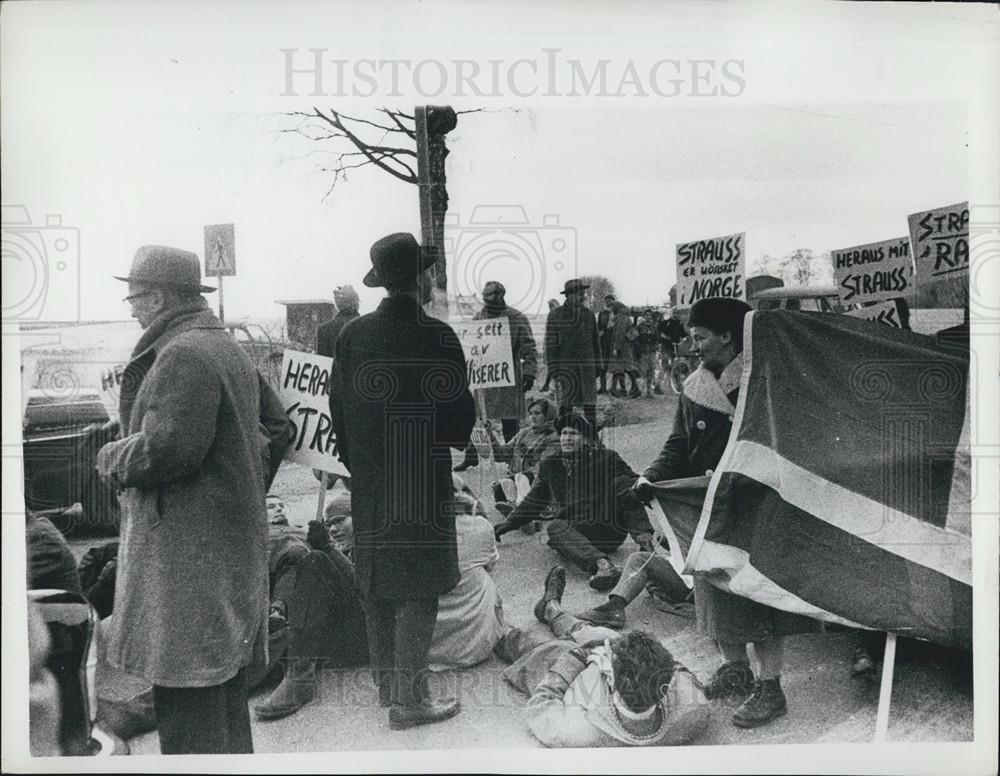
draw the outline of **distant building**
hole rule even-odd
[[[332,301],[321,299],[304,299],[300,300],[274,300],[279,304],[286,305],[286,327],[289,339],[304,350],[313,351],[315,348],[317,328],[323,323],[333,318],[336,312],[336,307]]]

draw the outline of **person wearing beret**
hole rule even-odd
[[[555,397],[561,414],[568,414],[577,406],[582,406],[584,415],[592,426],[596,427],[596,390],[595,379],[601,375],[603,368],[596,320],[594,315],[584,304],[585,291],[591,286],[578,279],[571,279],[564,284],[565,303],[548,313],[545,336],[545,353],[546,363],[555,386]]]
[[[445,720],[460,711],[457,698],[432,699],[427,686],[428,653],[435,626],[439,597],[454,589],[460,578],[454,511],[446,506],[453,493],[450,449],[465,450],[475,421],[474,401],[468,388],[466,362],[457,334],[449,325],[426,314],[421,306],[420,275],[433,264],[433,255],[422,250],[411,233],[394,233],[374,242],[370,252],[372,267],[362,282],[369,287],[385,287],[387,294],[374,312],[357,318],[340,331],[335,348],[336,369],[331,381],[330,410],[340,460],[351,474],[356,578],[366,611],[372,674],[393,730]]]
[[[560,453],[543,456],[530,490],[506,520],[494,526],[497,538],[534,520],[542,519],[550,504],[556,512],[548,527],[549,545],[590,576],[589,583],[596,590],[607,590],[615,586],[621,573],[608,556],[620,547],[629,534],[645,539],[651,531],[646,514],[630,489],[637,476],[618,453],[596,443],[593,428],[587,420],[578,415],[572,414],[560,417],[555,426],[559,433]]]
[[[253,749],[248,702],[248,668],[268,640],[268,581],[266,493],[290,440],[291,428],[279,399],[211,310],[203,294],[214,289],[202,285],[199,259],[194,253],[163,246],[144,246],[136,252],[129,275],[126,301],[143,331],[124,371],[119,411],[120,437],[102,446],[97,457],[98,475],[121,490],[122,526],[114,599],[115,615],[107,656],[112,665],[151,682],[162,753],[251,753]]]
[[[740,299],[710,298],[697,301],[690,310],[688,328],[701,365],[686,379],[671,432],[660,453],[633,486],[639,500],[647,504],[653,496],[652,482],[711,474],[720,461],[730,435],[741,380],[744,318],[751,308]],[[695,574],[695,606],[699,630],[716,642],[725,661],[705,689],[706,698],[741,703],[731,720],[740,727],[755,727],[769,722],[787,712],[786,699],[779,682],[783,659],[783,636],[817,630],[817,623],[813,619],[780,611],[722,590]],[[751,642],[760,665],[757,677],[751,668],[746,646]]]

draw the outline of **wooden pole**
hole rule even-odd
[[[320,478],[320,486],[317,507],[316,518],[320,523],[324,522],[324,518],[325,498],[327,489],[328,477],[328,472],[322,471]]]
[[[220,322],[224,323],[224,308],[223,285],[223,278],[220,274],[218,277],[218,291],[219,313]]]
[[[882,671],[880,692],[875,731],[875,742],[882,743],[886,741],[890,709],[896,647],[896,634],[887,632]]]

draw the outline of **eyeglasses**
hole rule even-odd
[[[142,292],[124,297],[122,301],[129,304],[138,299],[149,296],[153,292]]]

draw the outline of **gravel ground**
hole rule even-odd
[[[427,749],[538,748],[521,717],[525,699],[502,681],[503,664],[495,657],[472,669],[437,674],[434,684],[461,697],[463,711],[449,722],[391,733],[385,711],[378,707],[367,670],[324,671],[317,699],[286,719],[252,724],[257,753]],[[729,723],[730,710],[717,703],[712,706],[712,721],[700,743],[707,745],[871,741],[879,688],[849,677],[850,658],[858,639],[851,632],[832,631],[789,638],[782,683],[789,701],[788,715],[758,730],[742,730]],[[930,646],[901,643],[897,661],[889,741],[972,741],[972,680],[964,659]],[[504,537],[495,574],[509,622],[516,625],[532,621],[531,608],[539,595],[546,571],[558,558],[546,545],[544,531],[531,535],[515,532]],[[602,410],[619,424],[602,431],[606,442],[639,471],[655,455],[668,432],[677,400],[671,396],[602,404]],[[705,679],[719,663],[713,645],[695,632],[693,620],[659,611],[643,593],[628,609],[629,624],[654,632],[682,662]],[[311,473],[300,466],[284,465],[272,490],[284,498],[293,523],[305,524],[315,512],[317,489]],[[588,587],[584,574],[570,569],[565,602],[570,612],[588,608],[606,599]],[[478,493],[491,478],[489,464],[466,471],[465,480]],[[158,754],[156,733],[134,738],[130,743],[134,754]],[[634,546],[629,539],[614,559],[621,563]],[[257,704],[267,695],[264,689],[250,701]],[[499,519],[489,503],[492,519]]]

